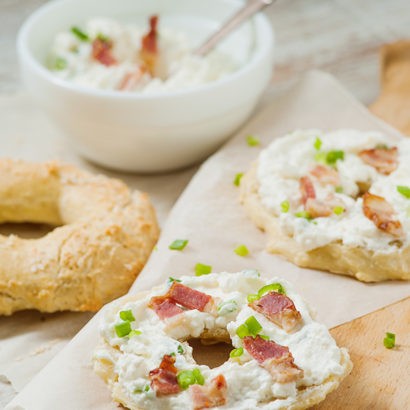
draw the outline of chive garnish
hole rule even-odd
[[[281,207],[281,212],[284,213],[285,213],[289,212],[290,206],[290,204],[288,200],[283,201],[280,205]]]
[[[232,358],[236,357],[240,357],[243,353],[243,351],[244,351],[242,347],[240,347],[235,349],[234,349],[231,351],[229,356]]]
[[[336,186],[335,188],[335,192],[338,193],[343,193],[343,187],[341,186]]]
[[[254,301],[259,299],[259,296],[256,294],[249,294],[247,297],[248,302],[251,303]]]
[[[135,317],[134,317],[131,309],[127,310],[121,311],[119,313],[120,318],[125,321],[129,321],[130,322],[135,321]]]
[[[74,25],[71,29],[71,32],[80,40],[84,42],[90,41],[89,40],[89,36],[83,31],[79,28],[75,26]]]
[[[309,212],[305,211],[301,211],[296,213],[295,212],[295,216],[299,218],[303,218],[309,220],[313,219]]]
[[[246,138],[246,139],[248,146],[252,146],[251,147],[260,145],[260,139],[252,135],[248,135]]]
[[[212,271],[212,266],[200,263],[197,263],[195,266],[195,275],[198,276],[206,275],[211,273]]]
[[[248,249],[245,245],[241,244],[242,245],[238,245],[234,250],[235,253],[239,256],[244,257],[248,255],[249,254],[249,250]]]
[[[410,187],[406,186],[402,186],[400,185],[396,187],[397,191],[402,195],[408,199],[410,199]]]
[[[128,335],[131,331],[131,327],[130,322],[126,321],[125,321],[115,325],[115,331],[118,337],[124,337]]]
[[[184,354],[184,350],[181,344],[179,344],[177,350],[178,353],[180,354]]]
[[[237,328],[236,333],[240,338],[243,338],[247,336],[251,336],[256,337],[262,329],[262,327],[258,321],[254,316],[250,316],[246,321]]]
[[[177,250],[181,251],[185,248],[188,243],[188,240],[186,239],[176,239],[169,245],[169,249],[173,250]]]
[[[134,329],[133,330],[132,329],[128,335],[129,338],[131,338],[131,337],[140,335],[143,333],[140,330]]]
[[[190,385],[196,384],[203,385],[205,381],[205,380],[199,368],[196,368],[191,371],[192,370],[184,370],[178,373],[177,378],[178,384],[183,390],[187,389]]]
[[[242,178],[243,177],[243,173],[237,173],[234,178],[233,182],[235,186],[239,186]]]
[[[168,278],[169,283],[176,282],[181,282],[181,280],[171,277]]]
[[[339,215],[340,215],[345,211],[344,207],[340,206],[335,206],[333,210],[334,214]]]
[[[344,151],[338,150],[333,150],[335,151],[331,151],[327,152],[326,156],[326,160],[327,164],[332,165],[333,165],[339,160],[344,160]]]
[[[54,69],[57,70],[64,70],[67,66],[67,62],[64,58],[60,57],[56,57],[54,64]]]
[[[318,137],[316,137],[316,138],[313,145],[315,149],[315,150],[319,151],[321,149],[322,145],[322,140]]]
[[[276,292],[282,294],[286,294],[285,288],[284,288],[282,284],[278,283],[274,283],[266,285],[259,289],[258,294],[258,298],[260,298],[267,293],[275,291],[273,292]]]
[[[391,348],[395,347],[395,335],[394,333],[386,332],[386,335],[383,341],[384,346],[388,349],[393,349]]]

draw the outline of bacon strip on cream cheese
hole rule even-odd
[[[258,299],[249,304],[253,309],[262,314],[269,320],[282,328],[287,332],[291,332],[300,326],[302,322],[302,318],[300,313],[296,308],[292,300],[285,295],[273,291]]]
[[[224,376],[220,374],[210,381],[210,383],[204,386],[201,386],[197,384],[190,386],[190,391],[193,402],[193,410],[200,410],[219,406],[223,406],[226,402],[227,385],[226,380]]]
[[[166,395],[175,394],[180,392],[180,388],[177,379],[177,369],[174,364],[175,362],[175,357],[165,354],[158,368],[154,369],[149,372],[149,378],[151,381],[151,388],[156,392],[157,396],[161,396]]]
[[[303,377],[303,370],[298,367],[294,362],[294,358],[288,348],[280,345],[270,340],[265,340],[258,335],[254,338],[251,336],[246,336],[243,340],[244,347],[251,356],[263,367],[270,373],[274,381],[280,383],[287,383],[295,381]]]

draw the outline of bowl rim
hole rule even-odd
[[[41,6],[32,13],[23,23],[18,32],[17,39],[17,51],[19,59],[20,71],[23,64],[27,64],[30,70],[34,72],[48,82],[66,91],[96,97],[131,100],[147,100],[166,99],[181,96],[185,96],[194,93],[202,93],[207,92],[225,85],[229,85],[250,72],[262,61],[273,54],[273,50],[275,39],[274,28],[264,13],[257,13],[253,18],[266,37],[263,41],[260,41],[255,53],[251,59],[247,63],[228,75],[215,81],[195,86],[187,89],[166,91],[157,91],[146,94],[135,92],[125,92],[118,90],[106,90],[74,84],[67,80],[62,79],[56,76],[33,56],[32,52],[28,46],[28,37],[31,31],[35,29],[38,20],[52,11],[59,8],[62,4],[73,3],[71,0],[55,0]],[[222,0],[226,3],[237,4],[242,4],[242,0]]]

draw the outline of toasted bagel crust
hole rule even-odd
[[[65,310],[80,311],[96,311],[104,304],[126,292],[144,265],[157,239],[159,232],[154,210],[146,194],[136,191],[132,194],[125,184],[117,180],[79,170],[73,166],[57,162],[35,163],[13,160],[0,160],[0,222],[29,222],[44,223],[57,226],[53,231],[38,239],[25,239],[14,236],[0,236],[0,314],[7,315],[19,310],[32,309],[48,312]]]

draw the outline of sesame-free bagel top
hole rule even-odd
[[[0,236],[0,314],[7,315],[22,309],[35,309],[45,312],[68,310],[78,311],[97,310],[104,304],[126,292],[145,263],[158,237],[158,228],[154,211],[146,195],[138,191],[132,192],[120,181],[82,171],[70,165],[57,162],[33,163],[17,160],[2,159],[0,163],[0,223],[11,222],[23,222],[44,223],[58,227],[40,239],[25,239],[14,236]]]
[[[264,279],[255,269],[234,273],[215,273],[199,276],[184,276],[177,279],[170,278],[168,282],[147,292],[127,296],[108,306],[102,320],[100,344],[94,354],[94,369],[110,386],[114,399],[130,409],[199,410],[209,408],[236,410],[263,409],[268,410],[305,409],[323,400],[328,393],[336,388],[352,367],[347,350],[338,347],[325,326],[313,320],[306,304],[289,283],[279,278]],[[191,346],[187,342],[191,337],[207,341],[223,341],[232,343],[234,349],[225,363],[215,368],[197,364],[193,358]]]

